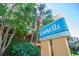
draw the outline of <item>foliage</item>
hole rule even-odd
[[[15,40],[13,44],[10,44],[12,45],[8,48],[9,49],[5,51],[7,51],[9,55],[16,56],[36,56],[40,55],[40,49],[37,47],[31,44],[32,43],[25,42],[21,40],[21,41],[18,42],[17,40],[15,43]]]
[[[73,56],[79,56],[79,53],[76,53],[74,52],[70,54]]]
[[[44,26],[48,24],[49,24],[55,20],[51,19],[47,18],[48,19],[43,20],[43,24],[42,22],[43,26]]]
[[[75,53],[71,54],[73,56],[79,56],[79,54],[73,54]]]
[[[11,29],[12,28],[16,30],[14,31],[13,32],[13,33],[19,36],[22,36],[27,35],[29,30],[33,31],[32,30],[31,26],[32,24],[32,23],[36,22],[36,21],[38,17],[39,16],[35,13],[38,11],[35,11],[35,7],[38,6],[37,8],[38,8],[40,12],[40,16],[42,17],[43,21],[43,26],[44,26],[51,22],[53,20],[50,20],[52,16],[51,14],[51,10],[45,10],[46,6],[45,8],[45,4],[42,4],[38,5],[34,3],[20,4],[17,3],[13,4],[0,4],[0,16],[2,16],[2,19],[0,19],[1,23],[3,19],[4,26],[6,26]],[[39,52],[37,52],[38,48],[37,48],[31,44],[29,43],[20,43],[16,44],[12,44],[11,48],[10,49],[10,53],[13,55],[33,55],[38,55]],[[16,49],[18,49],[18,48],[22,51],[24,52],[23,53],[24,53],[26,50],[28,53],[30,54],[26,54],[25,52],[25,54],[20,53],[22,54],[19,54],[19,51]],[[30,52],[27,51],[29,51],[28,49],[31,49],[32,48],[34,49],[30,50],[31,51],[35,53],[33,54]],[[20,48],[19,46],[20,46],[24,49],[26,49],[24,51]],[[14,54],[13,52],[15,51],[17,50],[17,53],[17,54],[16,53],[16,52]],[[14,36],[14,35],[10,38],[12,39]],[[8,36],[6,33],[5,38],[6,36],[7,35]],[[29,46],[29,48],[26,48],[27,47]],[[7,41],[6,39],[5,42]],[[7,32],[9,32],[8,30]],[[26,47],[24,48],[22,47]]]
[[[37,4],[39,5],[35,8],[33,12],[37,15],[37,16],[42,18],[42,25],[44,26],[52,22],[53,21],[52,17],[52,13],[51,9],[47,9],[45,4]]]
[[[71,54],[71,56],[79,56],[79,47],[78,49],[72,48],[70,48]]]
[[[35,13],[43,19],[50,18],[52,17],[52,11],[50,9],[46,9],[46,5],[44,4],[39,4],[37,8],[35,9],[34,13]],[[39,13],[37,12],[35,11],[39,11]]]
[[[3,33],[4,32],[0,33],[1,34],[0,39],[0,43],[1,41],[0,46],[0,55],[3,55],[4,52],[9,45],[11,41],[15,34],[15,33],[21,36],[23,36],[27,34],[29,29],[31,26],[30,27],[31,24],[35,19],[32,11],[34,8],[36,4],[0,4],[0,10],[1,14],[0,15],[1,29],[0,30],[3,31],[5,26],[6,27],[8,28],[4,31],[7,31],[4,33],[4,37],[3,35],[2,37]],[[14,30],[11,34],[9,39],[8,40],[8,36],[10,29],[14,29]]]
[[[36,20],[36,16],[33,12],[34,7],[35,9],[36,4],[32,3],[28,3],[30,4],[15,4],[12,6],[13,8],[12,10],[9,6],[8,11],[9,9],[8,14],[8,16],[7,14],[8,18],[6,18],[4,22],[6,23],[4,24],[12,27],[16,27],[16,34],[22,36],[20,35],[25,35],[29,32],[28,31],[31,27],[31,23],[35,21]]]
[[[0,16],[6,15],[5,14],[7,10],[6,11],[6,6],[5,6],[2,4],[0,4]]]
[[[37,8],[39,9],[40,13],[40,15],[44,21],[43,20],[43,25],[45,25],[49,23],[50,23],[51,20],[47,19],[52,17],[51,10],[49,9],[45,10],[46,6],[45,4],[40,4],[38,5],[33,3],[21,4],[16,3],[14,4],[0,4],[0,9],[1,13],[0,14],[3,14],[3,16],[6,16],[4,14],[5,12],[7,14],[7,18],[3,18],[5,19],[4,22],[5,25],[13,27],[16,27],[16,34],[20,36],[22,35],[23,36],[28,34],[28,30],[32,29],[31,28],[31,24],[35,22],[38,16],[37,16],[36,12],[37,12],[35,8],[35,6],[39,6]],[[9,8],[9,6],[10,6],[10,7]],[[7,10],[9,11],[6,11]],[[3,13],[3,12],[4,12],[4,13]]]

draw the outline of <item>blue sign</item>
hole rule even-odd
[[[40,41],[43,40],[51,39],[60,37],[64,36],[68,36],[69,35],[68,28],[64,19],[65,18],[61,18],[59,19],[54,22],[50,23],[50,24],[45,26],[39,30],[39,39]]]

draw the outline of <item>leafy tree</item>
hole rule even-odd
[[[8,46],[9,46],[10,43],[15,34],[17,33],[21,35],[23,35],[27,34],[28,31],[30,27],[32,21],[33,22],[35,20],[33,15],[32,11],[34,8],[36,4],[3,4],[0,6],[4,8],[3,9],[2,13],[5,9],[6,12],[2,14],[1,18],[0,22],[1,20],[1,24],[0,35],[1,33],[0,38],[0,55],[4,55],[3,54]],[[12,33],[9,37],[8,35],[11,29]],[[5,29],[6,26],[7,28],[5,33],[2,31]],[[5,34],[3,35],[2,36],[3,33]],[[1,8],[0,10],[2,10]]]
[[[26,35],[24,34],[28,33],[28,29],[31,28],[31,23],[35,21],[36,20],[35,17],[34,13],[32,11],[34,8],[36,4],[17,4],[15,7],[15,8],[12,15],[12,20],[7,19],[11,22],[6,21],[8,22],[8,23],[14,26],[16,26],[16,34],[21,35]],[[14,24],[11,23],[12,21],[13,23]]]

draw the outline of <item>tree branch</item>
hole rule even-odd
[[[8,33],[10,29],[11,28],[8,28],[4,36],[3,40],[2,44],[3,43],[2,49],[3,48],[4,48],[8,39]]]
[[[5,45],[5,49],[8,47],[15,33],[16,29],[14,29],[14,30],[6,46]]]

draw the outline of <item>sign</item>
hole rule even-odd
[[[65,36],[69,36],[68,27],[67,26],[64,18],[59,18],[59,19],[47,25],[40,29],[38,33],[39,33],[39,39],[40,41],[43,40],[51,39],[60,37]]]

